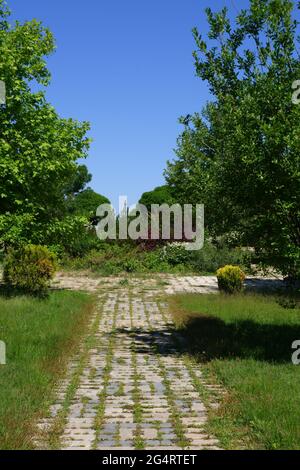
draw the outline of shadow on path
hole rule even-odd
[[[201,361],[205,362],[220,358],[229,358],[252,359],[276,363],[291,363],[292,344],[295,340],[300,339],[300,326],[287,325],[259,324],[253,321],[238,321],[228,324],[217,318],[210,316],[197,316],[197,318],[191,318],[185,327],[178,329],[172,326],[156,331],[141,329],[118,329],[113,333],[119,336],[125,335],[132,339],[132,346],[137,353],[144,354],[177,355],[188,353],[196,357]]]

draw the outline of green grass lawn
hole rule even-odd
[[[280,306],[275,299],[266,296],[245,294],[237,296],[195,295],[177,295],[171,302],[171,311],[178,329],[181,329],[188,339],[187,353],[203,364],[204,371],[210,381],[221,384],[228,392],[222,400],[219,410],[210,412],[209,429],[216,434],[225,448],[294,449],[300,449],[300,366],[293,366],[291,360],[292,351],[291,346],[294,340],[300,340],[300,308],[286,309]]]
[[[27,449],[32,447],[31,440],[33,434],[35,420],[46,412],[52,396],[55,384],[64,371],[66,365],[71,353],[75,350],[82,335],[86,329],[93,304],[93,298],[83,293],[63,291],[51,293],[48,299],[41,300],[24,297],[17,297],[9,299],[0,297],[0,340],[6,342],[7,354],[7,364],[0,366],[0,449]]]

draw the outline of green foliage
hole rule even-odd
[[[196,115],[180,119],[180,123],[184,125],[184,130],[177,140],[177,147],[175,151],[176,156],[176,160],[167,163],[167,168],[165,172],[166,179],[172,193],[177,201],[182,204],[192,204],[205,202],[207,204],[209,203],[210,173],[213,168],[213,163],[211,159],[212,153],[212,149],[210,149],[210,135],[209,130],[198,113]],[[206,209],[206,219],[211,216],[210,211]]]
[[[213,236],[234,233],[238,245],[254,247],[261,260],[267,264],[279,268],[283,274],[300,277],[300,172],[300,144],[299,135],[300,107],[292,104],[292,83],[300,77],[297,33],[299,29],[299,23],[293,15],[293,2],[289,0],[251,0],[249,9],[242,10],[237,17],[235,23],[231,22],[225,8],[218,14],[206,9],[210,30],[206,41],[195,28],[194,33],[197,49],[194,55],[197,75],[208,84],[214,100],[204,108],[202,115],[198,114],[180,119],[185,128],[178,140],[175,162],[169,162],[166,172],[167,181],[176,200],[185,203],[204,203],[206,207],[206,225]]]
[[[169,265],[174,266],[182,264],[183,265],[189,264],[191,259],[191,252],[186,249],[184,244],[180,243],[171,243],[162,248],[162,257],[161,255],[162,260],[167,262]]]
[[[0,241],[2,250],[8,246],[12,247],[17,246],[20,244],[31,243],[33,234],[36,227],[34,215],[27,213],[22,214],[11,214],[9,218],[7,214],[0,214]]]
[[[103,204],[110,204],[110,201],[106,197],[99,194],[94,191],[90,188],[87,188],[74,196],[68,203],[68,213],[83,216],[89,219],[96,216],[96,211],[99,206]]]
[[[239,267],[235,266],[228,265],[219,269],[217,272],[218,285],[220,290],[225,292],[231,294],[242,291],[245,278],[245,274],[243,272]]]
[[[191,264],[194,270],[201,273],[213,273],[217,271],[217,269],[226,265],[238,265],[245,270],[251,270],[251,253],[247,250],[239,248],[232,248],[223,243],[219,244],[214,244],[210,241],[206,240],[204,246],[201,250],[192,252],[191,257]]]
[[[140,254],[145,271],[154,272],[175,272],[178,270],[178,266],[171,266],[164,258],[164,254],[162,248],[157,248],[156,250],[143,252]]]
[[[85,167],[77,165],[77,160],[86,157],[90,141],[86,136],[89,126],[87,122],[81,123],[71,119],[62,119],[46,100],[45,93],[42,88],[49,84],[50,74],[46,65],[46,57],[53,53],[55,46],[51,32],[36,20],[10,25],[7,20],[9,13],[1,0],[0,5],[0,80],[4,80],[6,87],[6,104],[0,106],[0,242],[7,247],[24,241],[45,244],[45,230],[58,220],[62,220],[66,212],[66,198],[70,191],[81,189],[83,184],[90,179]],[[33,82],[37,91],[32,91]]]
[[[170,188],[168,186],[164,185],[165,186],[156,187],[153,191],[145,192],[141,197],[139,201],[139,203],[145,205],[150,212],[151,209],[151,205],[154,204],[162,205],[163,204],[173,205],[174,204],[174,200],[172,196]]]
[[[62,260],[63,266],[67,269],[88,269],[106,275],[114,275],[122,273],[168,272],[184,272],[191,271],[191,267],[187,264],[182,263],[168,262],[165,256],[165,253],[161,247],[151,251],[142,251],[133,243],[118,243],[112,242],[110,243],[98,241],[97,246],[82,257],[66,257]]]
[[[140,269],[141,271],[141,266],[140,262],[136,259],[132,258],[134,259],[128,259],[123,262],[122,267],[125,272],[131,273],[138,272]]]
[[[48,289],[50,282],[54,275],[56,267],[56,258],[54,254],[49,251],[46,247],[34,245],[27,245],[16,249],[11,249],[6,256],[4,262],[4,281],[7,287],[16,289],[26,293],[35,294],[44,294]]]
[[[53,245],[59,246],[66,252],[73,256],[81,256],[91,248],[90,244],[89,223],[85,217],[79,216],[66,216],[63,220],[57,219],[53,219],[51,224],[45,228],[42,224],[39,228],[40,232],[35,231],[35,240],[42,238],[48,246]]]
[[[10,298],[0,297],[0,338],[8,345],[8,363],[6,367],[0,367],[0,446],[1,450],[28,450],[34,448],[34,441],[36,434],[36,424],[37,416],[47,416],[49,411],[49,405],[53,400],[53,391],[59,381],[64,379],[67,366],[73,354],[78,353],[78,345],[87,333],[93,307],[93,298],[82,292],[72,292],[65,290],[55,290],[43,300],[28,296],[15,296]]]
[[[142,250],[134,243],[105,242],[99,240],[95,237],[89,236],[87,240],[86,244],[81,245],[79,240],[76,246],[76,230],[74,230],[75,237],[73,242],[69,241],[66,244],[73,247],[73,252],[65,250],[65,256],[61,256],[63,266],[67,269],[87,269],[107,275],[112,274],[114,275],[126,272],[134,273],[155,272],[163,272],[186,273],[191,272],[204,274],[209,273],[214,274],[218,268],[227,264],[237,264],[245,269],[249,269],[251,258],[248,251],[236,248],[230,248],[225,245],[215,246],[210,242],[206,242],[203,249],[195,252],[186,250],[184,244],[178,243],[171,244],[151,250]],[[54,246],[53,250],[59,254],[58,248]]]
[[[225,295],[180,295],[173,298],[171,311],[177,326],[184,335],[189,346],[189,352],[195,360],[200,361],[206,377],[228,391],[221,401],[219,408],[209,416],[208,431],[220,439],[221,447],[227,449],[299,449],[300,435],[300,428],[298,411],[300,406],[300,370],[291,363],[291,345],[295,339],[300,337],[300,308],[285,309],[278,305],[276,297],[264,295],[243,294],[231,296]]]
[[[67,196],[69,198],[72,198],[83,190],[87,184],[91,182],[92,178],[92,176],[88,171],[87,167],[84,165],[77,165],[73,174],[71,174],[68,180],[66,187],[65,186],[64,192]]]

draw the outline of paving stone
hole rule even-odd
[[[161,445],[161,442],[157,440],[148,440],[145,442],[145,446],[149,448],[159,446]]]
[[[158,432],[157,429],[153,429],[149,428],[151,429],[144,429],[142,435],[143,433],[143,437],[148,440],[151,439],[156,439],[157,437]]]
[[[106,441],[102,441],[98,443],[98,448],[100,448],[113,447],[115,443],[115,441],[104,440]]]
[[[179,450],[176,433],[171,418],[175,413],[183,429],[185,437],[190,440],[189,449],[208,448],[219,448],[218,441],[205,433],[199,426],[207,421],[207,411],[194,385],[193,378],[177,347],[185,342],[178,332],[172,331],[172,322],[162,310],[162,304],[157,297],[159,292],[165,293],[186,292],[217,292],[217,282],[216,278],[194,277],[181,277],[169,275],[163,278],[168,280],[168,285],[158,290],[156,279],[130,279],[130,288],[120,285],[120,278],[95,279],[92,281],[84,276],[80,278],[58,275],[58,285],[66,288],[86,290],[99,293],[99,305],[90,319],[94,334],[94,345],[88,352],[84,368],[79,379],[79,383],[67,412],[65,427],[61,436],[61,449],[133,449],[135,439],[139,437],[144,440],[145,449],[170,450]],[[72,378],[76,372],[85,347],[80,344],[77,355],[71,361],[66,378],[57,388],[57,398],[50,410],[49,417],[39,423],[41,429],[49,429],[55,425],[56,415],[60,411]],[[222,393],[218,387],[210,387],[204,381],[198,365],[192,365],[193,373],[211,393]],[[136,409],[139,409],[139,423],[136,422]],[[168,378],[171,398],[165,382]],[[156,347],[159,354],[153,354]],[[100,291],[101,285],[107,286]],[[107,360],[110,366],[107,370]]]

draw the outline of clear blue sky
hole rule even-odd
[[[57,50],[48,63],[53,78],[47,93],[48,100],[55,106],[61,116],[91,121],[93,141],[86,164],[93,175],[92,188],[110,198],[115,205],[119,194],[128,195],[130,204],[136,203],[142,193],[164,183],[163,172],[167,160],[172,159],[177,137],[181,128],[178,123],[179,116],[200,110],[209,98],[207,87],[195,74],[192,55],[194,44],[191,30],[195,25],[203,32],[207,31],[204,9],[207,5],[217,10],[226,4],[234,13],[234,4],[240,8],[249,2],[245,0],[140,0],[7,0],[13,12],[13,17],[22,21],[36,17],[52,30],[56,38]]]

